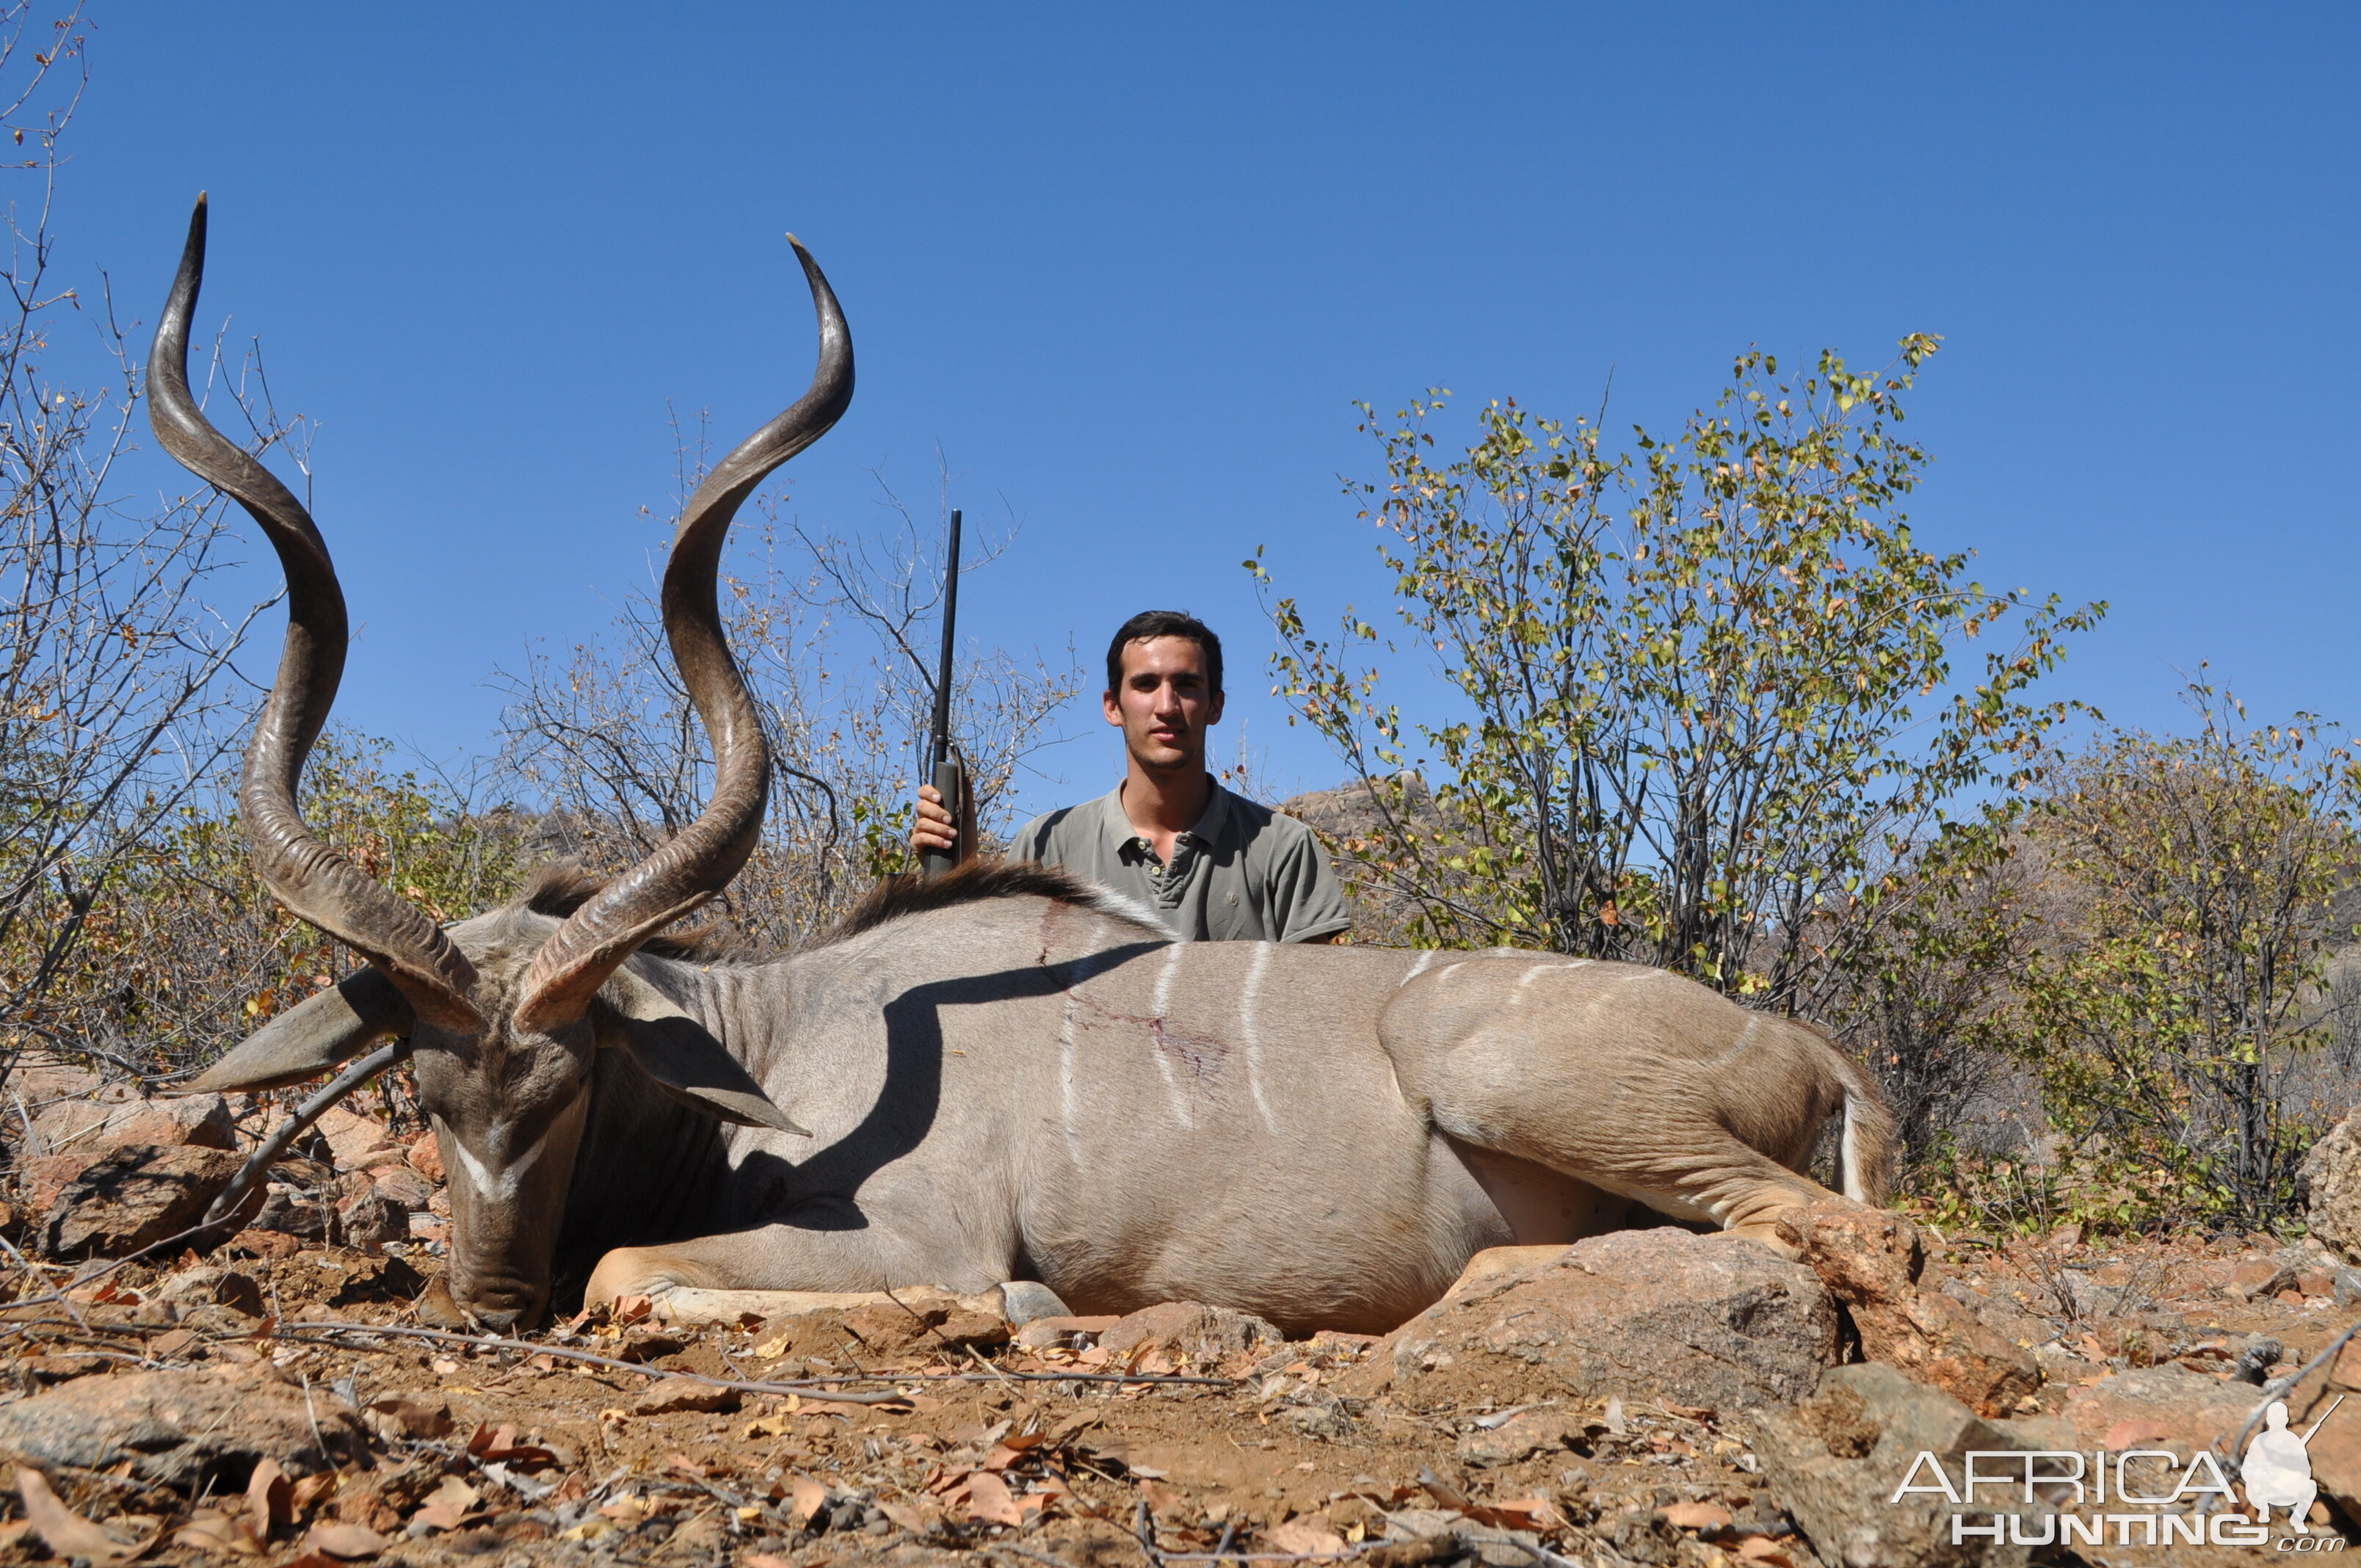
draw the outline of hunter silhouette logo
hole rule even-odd
[[[2306,1517],[2319,1491],[2312,1475],[2308,1443],[2344,1398],[2340,1394],[2317,1421],[2300,1436],[2290,1430],[2288,1407],[2284,1401],[2272,1401],[2266,1412],[2266,1429],[2251,1441],[2241,1462],[2241,1476],[2257,1524],[2268,1524],[2272,1507],[2283,1508],[2289,1527],[2299,1533],[2311,1532]]]

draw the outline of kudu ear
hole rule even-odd
[[[689,1105],[739,1124],[764,1126],[807,1137],[813,1135],[792,1121],[769,1100],[759,1084],[715,1036],[647,981],[625,968],[617,970],[599,991],[592,1014],[598,1046],[623,1048],[664,1092]]]
[[[359,970],[272,1020],[185,1087],[189,1092],[257,1091],[302,1082],[320,1077],[385,1036],[407,1034],[414,1022],[412,1006],[382,971],[371,965]]]

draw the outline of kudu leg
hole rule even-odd
[[[637,1294],[659,1298],[675,1288],[821,1291],[874,1291],[911,1285],[934,1285],[962,1294],[984,1291],[1007,1279],[1007,1262],[977,1259],[946,1269],[942,1248],[914,1245],[875,1227],[858,1230],[814,1230],[782,1224],[644,1247],[618,1248],[604,1254],[585,1288],[586,1308]]]
[[[1775,1217],[1786,1208],[1832,1200],[1835,1195],[1731,1134],[1719,1110],[1713,1087],[1690,1064],[1654,1059],[1613,1064],[1625,1070],[1607,1070],[1598,1057],[1555,1049],[1537,1030],[1484,1029],[1430,1057],[1433,1070],[1421,1075],[1436,1124],[1457,1141],[1535,1164],[1681,1220],[1711,1223],[1727,1233],[1786,1250],[1775,1238]]]

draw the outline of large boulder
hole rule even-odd
[[[1847,1309],[1860,1335],[1864,1359],[1886,1364],[1962,1401],[1982,1417],[2004,1417],[2035,1393],[2041,1380],[2032,1354],[1982,1321],[1968,1306],[1948,1295],[1918,1288],[1926,1259],[1916,1229],[1897,1215],[1848,1202],[1828,1202],[1783,1213],[1777,1230]]]
[[[199,1371],[154,1371],[82,1378],[0,1408],[0,1456],[41,1466],[66,1465],[93,1472],[127,1464],[132,1476],[191,1492],[209,1480],[218,1493],[242,1490],[254,1465],[267,1457],[296,1475],[334,1468],[360,1457],[366,1441],[357,1420],[339,1399],[321,1392],[313,1396],[265,1365],[235,1365]]]
[[[1437,1304],[1390,1334],[1347,1383],[1446,1398],[1474,1396],[1487,1384],[1506,1396],[1653,1397],[1689,1406],[1737,1409],[1799,1400],[1839,1357],[1839,1326],[1835,1302],[1811,1270],[1750,1242],[1666,1227],[1612,1234],[1578,1242],[1547,1261],[1474,1286]]]
[[[39,1245],[53,1257],[120,1256],[161,1241],[198,1224],[211,1205],[227,1188],[244,1163],[235,1153],[203,1147],[118,1145],[65,1185],[38,1224]],[[251,1194],[251,1203],[259,1204],[261,1193]]]
[[[1921,1453],[1932,1453],[1956,1483],[1968,1451],[2037,1451],[2055,1444],[1982,1419],[1954,1398],[1872,1362],[1832,1369],[1813,1396],[1794,1409],[1766,1411],[1757,1418],[1755,1451],[1772,1491],[1822,1560],[1835,1568],[2021,1568],[2031,1550],[1971,1535],[1954,1543],[1951,1515],[1961,1510],[1936,1490],[1896,1495],[1906,1478],[1932,1486],[1931,1475],[1912,1475]],[[2030,1535],[2042,1533],[2032,1520],[2048,1508],[2017,1504]],[[1990,1508],[1973,1510],[1968,1523],[1987,1526]]]
[[[2312,1461],[2312,1475],[2323,1496],[2333,1500],[2349,1519],[2361,1519],[2361,1345],[2348,1344],[2333,1363],[2301,1382],[2288,1396],[2291,1427],[2312,1431],[2306,1446]],[[2261,1390],[2237,1384],[2252,1405]],[[2225,1447],[2235,1436],[2235,1428],[2224,1439]]]
[[[2350,1114],[2312,1145],[2300,1170],[2299,1180],[2306,1199],[2308,1237],[2347,1264],[2361,1263],[2361,1131]]]

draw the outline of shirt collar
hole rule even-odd
[[[1196,822],[1178,836],[1209,848],[1217,844],[1230,817],[1229,792],[1215,779],[1209,779],[1211,789],[1207,805]],[[1124,810],[1121,784],[1099,801],[1107,832],[1119,847],[1136,844],[1143,839]]]

